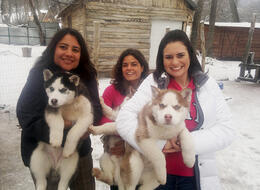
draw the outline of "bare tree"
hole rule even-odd
[[[204,1],[205,0],[199,0],[197,4],[197,6],[194,16],[192,25],[191,40],[192,45],[195,50],[197,46],[198,34],[199,29],[200,25],[201,15],[203,9]]]
[[[234,22],[239,22],[240,18],[239,20],[239,16],[236,3],[235,0],[229,0],[230,8],[232,13],[233,21]]]
[[[34,21],[39,31],[40,41],[40,45],[46,45],[45,34],[42,29],[38,16],[36,13],[35,8],[33,1],[34,0],[28,0],[29,2],[29,6],[30,4],[31,11],[33,15]]]
[[[209,24],[209,29],[207,37],[206,46],[207,56],[212,56],[213,52],[212,54],[212,48],[214,37],[214,32],[216,17],[217,4],[218,0],[212,0],[211,3],[210,15]]]
[[[1,9],[2,19],[3,23],[8,24],[12,23],[11,22],[10,18],[11,16],[11,8],[9,0],[2,0],[1,5]]]

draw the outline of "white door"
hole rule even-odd
[[[151,34],[150,39],[150,51],[149,64],[149,68],[151,69],[155,69],[156,67],[156,59],[159,45],[161,40],[165,34],[166,30],[166,28],[169,28],[171,30],[178,29],[182,29],[182,22],[175,21],[157,20],[152,20]]]

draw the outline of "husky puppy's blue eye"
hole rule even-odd
[[[159,104],[159,107],[162,109],[166,107],[167,106],[163,104]]]
[[[64,93],[68,90],[65,88],[61,88],[63,89],[59,89],[59,91],[62,93]]]
[[[178,105],[172,106],[174,108],[172,109],[178,110],[182,107]]]
[[[50,92],[53,92],[55,90],[53,89],[55,88],[51,87],[49,88]]]

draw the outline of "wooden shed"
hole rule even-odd
[[[88,46],[91,53],[91,56],[99,72],[110,72],[112,69],[122,51],[128,48],[135,48],[140,50],[145,56],[149,62],[151,69],[155,68],[155,59],[159,43],[167,28],[172,29],[182,29],[186,31],[187,25],[191,24],[196,4],[191,0],[80,0],[65,8],[59,15],[62,20],[63,27],[71,27],[80,31],[86,40]]]
[[[249,31],[251,24],[249,23],[226,23],[216,22],[215,25],[214,37],[213,48],[213,56],[219,59],[228,60],[235,60],[242,61],[243,56],[245,52],[246,45],[248,40]],[[255,53],[254,57],[254,61],[260,61],[260,23],[256,23],[254,31],[253,38],[250,51]],[[207,34],[209,26],[208,24],[205,24],[205,35],[207,38]]]

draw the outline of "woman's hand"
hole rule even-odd
[[[181,148],[179,140],[175,137],[167,141],[162,151],[164,152],[162,153],[172,153],[181,151]]]
[[[116,142],[114,146],[109,149],[109,153],[118,157],[122,156],[124,154],[125,150],[125,142],[123,140],[119,140],[121,141]]]

